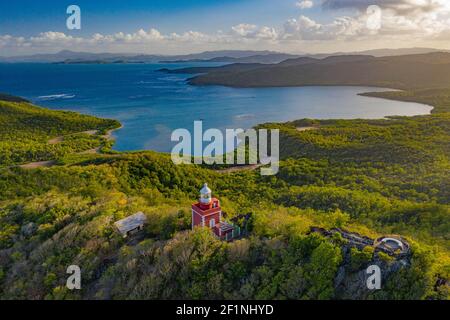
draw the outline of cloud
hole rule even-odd
[[[189,31],[181,34],[173,33],[172,32],[169,36],[165,37],[166,40],[177,41],[181,41],[185,42],[189,41],[200,42],[206,42],[213,41],[213,38],[203,33],[194,31]]]
[[[84,39],[84,42],[96,44],[94,43],[111,43],[116,42],[135,43],[135,42],[139,43],[157,41],[163,40],[165,37],[157,30],[153,28],[147,31],[143,30],[145,29],[140,29],[134,33],[126,33],[120,32],[110,35],[103,35],[98,33],[94,34],[91,38]]]
[[[408,15],[414,13],[427,12],[431,12],[444,8],[444,3],[449,0],[324,0],[322,3],[322,7],[328,9],[357,9],[364,12],[368,6],[376,5],[383,9],[387,9],[392,10],[401,15]]]
[[[247,24],[244,23],[233,26],[232,28],[231,28],[234,33],[240,36],[244,36],[245,37],[249,35],[254,32],[257,28],[257,26],[252,24]]]
[[[308,17],[302,15],[297,19],[290,19],[285,23],[283,33],[283,39],[290,40],[319,40],[323,41],[334,40],[342,40],[356,37],[362,33],[365,29],[361,21],[347,16],[336,18],[333,22],[326,24],[319,23]]]
[[[303,1],[299,1],[296,3],[296,7],[297,7],[301,9],[309,9],[313,7],[314,5],[313,1],[307,0],[301,0]]]
[[[232,27],[232,35],[233,35],[248,39],[258,39],[275,40],[279,37],[277,31],[273,28],[265,26],[259,27],[257,25],[241,23]]]
[[[354,30],[348,34],[353,37],[356,35],[360,37],[377,36],[378,38],[391,39],[399,39],[403,38],[407,35],[414,39],[424,39],[435,38],[439,34],[443,37],[448,34],[446,30],[450,30],[450,1],[446,0],[323,0],[322,7],[329,10],[348,9],[353,9],[357,11],[352,18],[354,21],[351,28],[358,27],[358,31]],[[373,25],[375,18],[379,20],[377,24],[379,27],[375,29],[368,28],[368,22]],[[379,7],[379,12],[367,10],[375,6]]]
[[[19,45],[20,41],[19,42],[19,38],[16,38],[10,35],[0,35],[0,47],[9,45],[13,44],[15,45]],[[22,43],[24,40],[24,38],[22,38]]]

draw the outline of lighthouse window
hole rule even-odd
[[[209,222],[210,228],[213,228],[215,225],[215,219],[211,219]]]

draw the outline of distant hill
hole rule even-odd
[[[317,58],[307,57],[303,57],[291,59],[286,60],[279,63],[279,66],[294,66],[310,64],[314,63],[317,64],[328,64],[348,62],[365,61],[374,58],[373,56],[365,55],[340,55],[336,56],[329,56],[321,59]]]
[[[274,64],[279,63],[285,60],[302,57],[321,59],[331,56],[352,55],[371,55],[375,57],[414,54],[420,54],[440,51],[440,50],[429,48],[405,48],[401,49],[378,49],[359,52],[343,53],[344,52],[311,54],[304,53],[292,54],[271,51],[241,50],[229,50],[207,51],[199,53],[180,55],[134,54],[136,53],[100,53],[78,52],[66,50],[50,54],[39,54],[9,57],[0,57],[0,62],[15,63],[23,62],[40,63],[64,63],[68,64],[85,63],[96,63],[100,64],[109,63],[154,63],[163,62],[167,63],[180,62],[213,62],[236,63],[251,63]]]
[[[204,52],[191,54],[170,56],[166,61],[183,60],[208,60],[218,58],[224,58],[224,57],[228,58],[237,59],[255,56],[264,56],[268,55],[279,54],[278,52],[272,51],[239,50],[238,50],[220,50],[216,51],[206,51]]]
[[[17,62],[40,63],[46,63],[61,62],[67,60],[87,60],[85,61],[94,60],[103,60],[114,59],[119,56],[132,56],[124,54],[102,53],[75,52],[68,50],[64,50],[57,53],[47,54],[40,54],[19,56],[7,57],[0,57],[0,62],[17,63]]]
[[[450,52],[449,50],[436,49],[432,48],[427,48],[416,47],[412,48],[398,48],[394,49],[386,48],[367,50],[360,51],[342,52],[325,53],[307,54],[302,56],[321,59],[331,56],[354,55],[370,55],[376,57],[391,56],[406,55],[421,54],[437,52]]]
[[[375,57],[420,54],[435,52],[441,52],[441,50],[429,48],[403,48],[401,49],[379,49],[356,52],[342,52],[330,53],[308,54],[296,54],[276,53],[266,52],[265,54],[261,54],[244,57],[231,57],[226,55],[209,59],[204,59],[174,60],[169,59],[160,62],[172,63],[177,62],[215,62],[238,63],[251,63],[274,64],[282,62],[286,60],[299,59],[321,59],[333,56],[356,56],[354,55],[365,56],[369,55]]]
[[[289,59],[298,58],[301,56],[296,55],[281,53],[269,53],[267,54],[261,54],[244,57],[233,57],[225,56],[202,60],[203,59],[181,60],[168,60],[160,61],[165,63],[194,62],[213,62],[236,63],[253,63],[270,64],[279,63],[283,61]]]
[[[208,51],[199,53],[183,55],[175,55],[171,56],[167,55],[128,54],[116,53],[99,53],[77,52],[65,50],[57,53],[49,54],[39,54],[23,56],[7,57],[0,57],[0,62],[7,62],[11,63],[24,62],[53,63],[116,63],[120,62],[127,63],[135,62],[156,63],[162,61],[170,62],[177,61],[215,61],[236,62],[240,59],[252,58],[242,61],[247,62],[260,60],[269,63],[279,62],[288,58],[296,56],[270,51],[236,50]]]
[[[397,49],[380,49],[368,50],[360,52],[358,52],[358,54],[367,55],[371,55],[377,57],[390,56],[405,55],[422,54],[436,52],[443,52],[441,51],[450,52],[444,50],[429,48],[401,48]]]
[[[191,84],[200,85],[222,85],[236,87],[263,87],[286,86],[329,85],[355,85],[388,87],[401,89],[428,88],[450,86],[450,53],[440,52],[411,55],[381,57],[354,55],[335,56],[322,59],[306,58],[292,59],[276,64],[255,66],[237,65],[231,65],[226,67],[178,70],[178,72],[203,73],[189,80]]]

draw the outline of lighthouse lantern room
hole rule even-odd
[[[200,192],[199,202],[192,204],[192,230],[196,227],[207,227],[211,229],[218,238],[225,240],[231,240],[240,234],[239,228],[222,220],[222,210],[220,205],[220,201],[216,198],[212,197],[212,192],[206,183],[205,183]]]

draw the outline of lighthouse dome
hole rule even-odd
[[[204,204],[208,204],[211,203],[211,195],[212,191],[211,190],[208,186],[207,183],[205,183],[200,191],[200,203]]]

